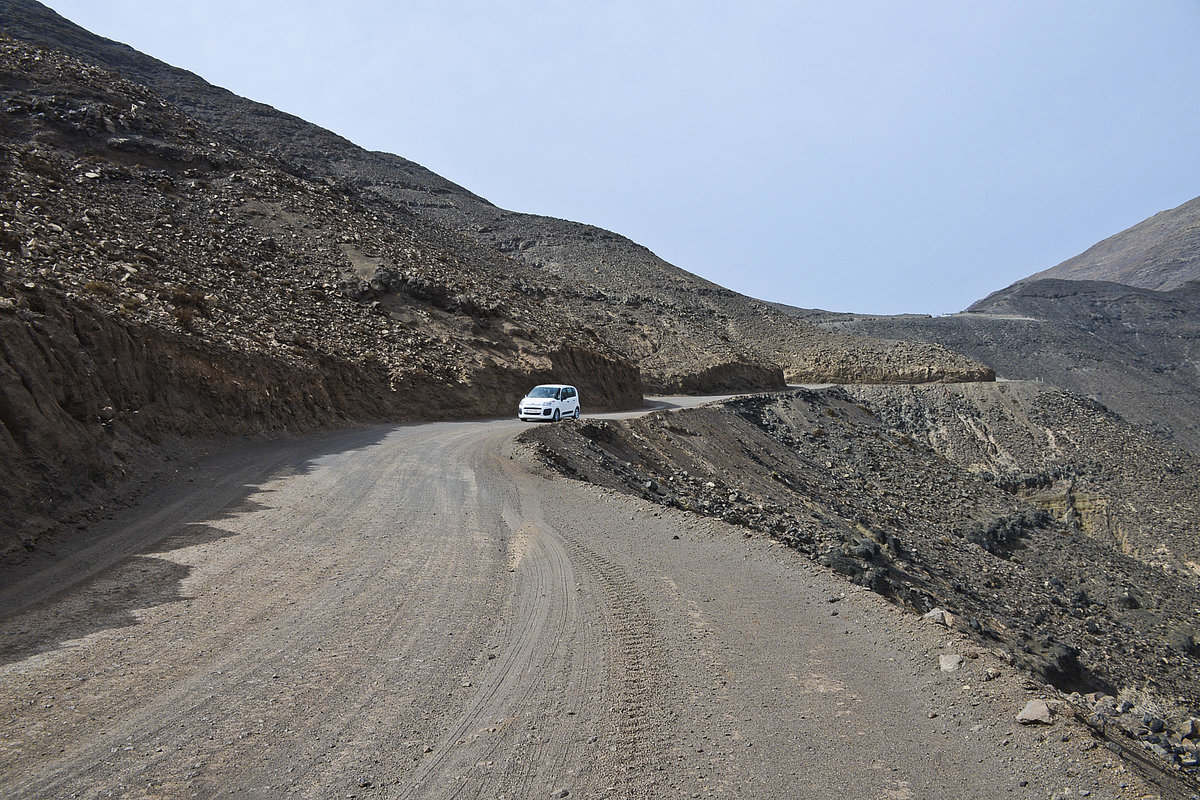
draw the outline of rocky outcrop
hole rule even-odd
[[[245,354],[148,327],[121,322],[86,304],[69,304],[44,292],[23,294],[0,315],[0,449],[11,476],[0,489],[8,513],[0,523],[0,555],[31,547],[61,524],[72,521],[154,458],[156,446],[166,437],[259,433],[265,430],[304,429],[351,419],[383,416],[395,403],[383,375],[313,353],[306,364]]]
[[[915,384],[935,382],[950,383],[994,381],[997,376],[992,368],[963,356],[937,344],[914,341],[887,341],[887,347],[880,346],[880,340],[863,337],[847,337],[839,346],[808,353],[792,362],[788,371],[788,382],[799,384],[835,383],[840,384]]]
[[[714,365],[697,371],[684,374],[668,374],[657,379],[653,388],[656,393],[668,395],[674,394],[695,395],[780,390],[786,387],[783,372],[778,366],[744,361],[733,361]]]

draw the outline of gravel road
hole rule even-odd
[[[0,593],[0,796],[7,798],[87,797],[420,798],[662,797],[849,798],[1141,797],[1146,787],[1066,717],[1049,727],[1020,727],[1013,718],[1031,696],[1050,697],[990,653],[817,569],[795,554],[735,528],[551,476],[512,442],[522,423],[490,421],[357,429],[300,440],[246,444],[203,460],[132,510],[88,532],[89,545],[32,574],[5,576]],[[942,672],[941,655],[963,656],[959,670]]]

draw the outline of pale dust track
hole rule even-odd
[[[1075,782],[1103,798],[1108,777],[1101,761],[1068,775],[1058,767],[1065,755],[1011,725],[1011,706],[1022,698],[1016,676],[964,692],[983,667],[947,678],[930,667],[948,637],[761,541],[743,540],[736,530],[537,473],[511,443],[519,422],[476,422],[377,428],[251,448],[214,459],[187,484],[168,488],[148,504],[94,532],[95,542],[42,573],[0,588],[0,797],[538,798],[568,790],[571,797],[991,797],[1027,782],[1032,793]],[[828,597],[845,594],[833,617]]]

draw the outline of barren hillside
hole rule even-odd
[[[73,54],[85,62],[110,69],[145,86],[188,115],[240,143],[244,148],[275,160],[288,171],[350,191],[392,209],[400,208],[489,252],[502,255],[516,272],[565,287],[565,295],[553,301],[570,318],[597,331],[618,356],[639,365],[648,388],[670,390],[765,386],[777,381],[779,368],[796,380],[877,380],[881,381],[972,380],[989,375],[986,368],[936,345],[873,341],[857,336],[830,336],[807,326],[793,324],[768,305],[737,294],[683,271],[620,235],[585,224],[505,211],[399,155],[369,152],[324,129],[206,83],[201,78],[84,31],[31,0],[1,0],[8,35]]]
[[[1,444],[11,475],[4,482],[6,551],[23,541],[27,546],[99,500],[144,466],[170,437],[291,430],[370,419],[421,419],[508,414],[529,384],[553,378],[579,384],[588,410],[636,406],[644,388],[685,392],[780,388],[787,375],[808,380],[926,381],[989,378],[990,369],[941,347],[822,332],[675,268],[624,238],[592,227],[504,212],[396,155],[370,153],[315,126],[236,96],[125,47],[94,36],[29,0],[3,0],[4,37],[0,37],[0,165],[7,203],[0,211],[0,323],[4,328]],[[488,226],[499,220],[522,231],[520,243]],[[534,239],[559,255],[540,257]],[[446,209],[473,209],[469,221]]]
[[[1200,280],[1200,198],[1196,198],[1173,209],[1161,212],[1093,246],[1084,252],[1051,268],[1035,274],[1024,280],[1031,281],[1049,278],[1071,280],[1106,281],[1159,291],[1167,291],[1181,287],[1187,282]]]

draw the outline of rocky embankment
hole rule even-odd
[[[1138,457],[1137,444],[1151,441],[1097,405],[1048,390],[1014,392],[1004,384],[969,387],[939,387],[911,395],[906,388],[801,390],[778,396],[755,396],[679,413],[661,412],[627,422],[588,421],[541,428],[524,435],[545,459],[567,475],[764,532],[831,569],[914,610],[959,627],[1018,666],[1077,699],[1084,713],[1124,744],[1152,751],[1193,772],[1200,758],[1191,721],[1200,710],[1200,694],[1194,680],[1200,661],[1196,615],[1200,600],[1196,576],[1181,566],[1198,534],[1182,523],[1169,557],[1159,550],[1123,552],[1109,536],[1081,521],[1078,493],[1115,507],[1141,490],[1142,479],[1107,481],[1104,476],[1139,469],[1148,480],[1160,462],[1113,463],[1106,458]],[[1132,450],[1094,453],[1064,448],[1044,462],[1021,464],[1033,455],[1019,441],[1037,431],[1085,447],[1130,438]],[[1069,481],[1071,469],[1080,470],[1074,512],[1035,492],[1042,479],[1016,480],[1017,476],[1057,475],[1052,481]],[[1130,512],[1119,521],[1129,541],[1154,541],[1161,514],[1143,505],[1144,514]],[[964,455],[967,440],[993,451],[988,470]],[[1185,451],[1169,455],[1183,470],[1192,468]],[[1089,427],[1102,431],[1089,440],[1084,434]],[[1175,503],[1188,499],[1167,489]]]
[[[952,362],[946,359],[940,345],[916,340],[870,338],[858,335],[850,335],[837,346],[802,354],[791,362],[787,374],[789,382],[796,384],[901,384],[987,382],[996,380],[995,370],[981,362],[971,363],[967,360]]]
[[[1058,522],[1105,545],[1165,571],[1200,576],[1200,496],[1197,492],[1200,458],[1195,453],[1127,421],[1096,402],[1034,383],[1008,382],[996,384],[929,387],[848,387],[848,393],[874,410],[885,425],[913,437],[966,470],[1051,513]]]
[[[0,173],[9,203],[0,208],[0,451],[6,468],[0,554],[35,546],[58,527],[106,499],[127,477],[155,463],[163,437],[293,431],[360,420],[457,418],[509,413],[530,383],[557,378],[578,384],[592,409],[639,406],[643,389],[638,369],[542,303],[555,287],[527,282],[502,257],[317,180],[305,179],[188,118],[141,86],[52,51],[0,41]]]

